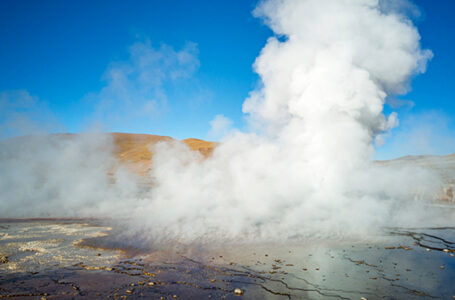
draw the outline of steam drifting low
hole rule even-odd
[[[46,141],[47,147],[25,146],[12,143],[2,145],[0,156],[1,173],[0,190],[1,216],[26,216],[129,217],[128,228],[146,233],[152,239],[168,238],[189,241],[201,238],[229,240],[236,239],[264,240],[360,236],[387,225],[412,225],[422,221],[423,202],[434,195],[439,185],[439,179],[426,171],[415,168],[391,168],[372,163],[374,144],[383,143],[383,134],[399,124],[395,112],[386,117],[382,111],[387,95],[406,93],[411,76],[424,72],[431,52],[420,48],[418,32],[409,19],[385,1],[366,0],[281,0],[261,2],[254,11],[277,35],[269,39],[253,66],[263,82],[261,87],[253,91],[242,106],[251,127],[249,132],[233,132],[224,138],[211,157],[204,160],[181,144],[162,143],[156,146],[151,173],[153,187],[148,191],[142,191],[138,179],[120,167],[112,169],[109,178],[106,170],[116,163],[105,154],[110,141],[83,135],[70,141]]]

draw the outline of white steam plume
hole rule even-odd
[[[26,136],[8,139],[0,142],[0,217],[114,217],[130,207],[137,197],[139,179],[120,166],[110,154],[112,150],[112,141],[109,135],[98,133],[87,133],[75,135],[67,134]]]
[[[403,211],[397,210],[409,202],[411,195],[429,196],[435,182],[423,172],[402,170],[397,172],[376,167],[371,163],[374,138],[397,124],[395,113],[387,118],[382,113],[386,95],[405,92],[411,76],[424,70],[431,53],[420,49],[418,32],[407,18],[392,11],[385,11],[377,0],[287,0],[262,2],[255,11],[284,41],[276,37],[270,38],[255,63],[255,69],[262,79],[263,87],[251,93],[251,97],[245,101],[243,108],[257,134],[236,134],[225,139],[210,158],[202,163],[196,162],[180,148],[161,145],[155,157],[153,173],[157,186],[152,192],[149,221],[153,228],[165,229],[190,238],[202,234],[222,234],[231,238],[242,236],[265,238],[350,234],[362,233],[387,224],[396,224],[407,221]]]
[[[263,86],[252,93],[243,106],[253,133],[236,132],[225,138],[210,157],[204,160],[181,144],[158,144],[154,150],[152,175],[153,187],[147,194],[140,193],[139,185],[121,170],[113,174],[115,181],[107,182],[102,169],[112,165],[110,158],[98,157],[97,147],[87,146],[84,138],[74,146],[88,157],[75,158],[68,143],[57,144],[79,173],[69,178],[80,190],[57,179],[68,180],[61,170],[68,170],[65,157],[58,160],[43,157],[56,169],[45,171],[44,181],[36,182],[34,172],[42,172],[41,164],[29,163],[26,159],[36,160],[31,150],[15,151],[3,151],[1,162],[6,169],[17,171],[19,175],[3,182],[2,189],[14,191],[0,196],[0,202],[5,209],[0,215],[18,215],[17,206],[8,202],[18,196],[32,213],[39,214],[51,207],[49,195],[54,196],[58,216],[84,216],[107,217],[130,216],[133,230],[144,230],[152,239],[167,238],[190,241],[203,237],[222,240],[239,239],[267,240],[292,238],[358,236],[386,225],[412,225],[422,221],[419,200],[431,198],[439,182],[437,177],[418,169],[388,168],[372,163],[374,140],[397,124],[396,113],[387,117],[381,112],[387,95],[405,92],[412,76],[423,71],[432,52],[421,50],[417,31],[409,19],[375,0],[282,0],[262,2],[254,12],[271,27],[278,37],[270,38],[255,63],[255,69],[262,79]],[[21,170],[30,175],[31,189],[20,190]],[[51,187],[44,194],[42,186]]]

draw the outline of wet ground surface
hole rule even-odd
[[[455,228],[443,228],[413,229],[391,228],[384,230],[384,234],[368,242],[339,242],[330,244],[314,243],[310,245],[257,245],[220,247],[216,249],[175,249],[136,253],[110,248],[96,248],[96,242],[109,236],[110,228],[91,221],[65,220],[41,220],[23,221],[2,220],[0,224],[0,298],[14,297],[20,299],[125,298],[176,299],[337,299],[451,299],[455,294]],[[88,239],[92,243],[82,243]]]

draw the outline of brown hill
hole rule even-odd
[[[115,133],[111,133],[114,144],[114,155],[123,163],[125,163],[135,171],[144,174],[151,166],[151,161],[153,154],[151,150],[156,143],[168,141],[170,142],[176,140],[170,137],[146,134]],[[209,156],[213,151],[217,143],[191,138],[182,140],[191,150],[200,152],[205,157]]]
[[[203,157],[208,157],[213,151],[217,144],[216,142],[212,142],[191,138],[179,141],[168,136],[164,136],[145,134],[141,134],[121,133],[116,132],[112,133],[106,133],[112,137],[113,148],[109,147],[104,148],[100,151],[110,151],[119,161],[122,165],[126,165],[129,169],[141,175],[146,175],[147,171],[151,168],[152,157],[153,155],[152,150],[154,145],[160,142],[181,142],[187,145],[190,150],[199,151]],[[55,134],[40,136],[29,135],[25,136],[13,137],[6,140],[0,141],[0,146],[5,145],[15,145],[21,148],[26,148],[41,147],[43,143],[54,143],[59,141],[72,140],[77,138],[78,134],[70,133],[55,133]],[[109,173],[113,171],[112,169]]]

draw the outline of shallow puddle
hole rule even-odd
[[[0,297],[32,297],[54,299],[65,299],[75,297],[106,298],[207,299],[211,298],[220,299],[326,299],[330,298],[347,299],[415,299],[434,298],[451,299],[455,294],[453,280],[455,276],[455,228],[408,229],[396,228],[384,230],[384,234],[368,242],[349,242],[300,244],[220,246],[216,249],[183,247],[174,247],[170,250],[140,251],[127,251],[106,246],[111,228],[93,221],[71,220],[5,220],[0,223]]]

